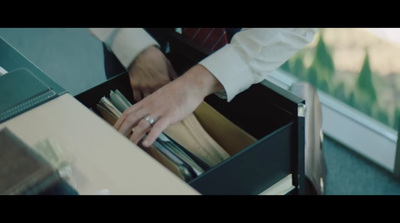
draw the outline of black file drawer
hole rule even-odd
[[[256,138],[256,142],[232,156],[188,183],[202,194],[235,195],[257,195],[291,173],[295,188],[290,194],[303,194],[304,182],[304,117],[298,115],[298,107],[302,105],[303,101],[290,93],[271,84],[267,86],[257,84],[238,95],[229,103],[212,94],[204,100],[216,110],[245,131]],[[94,108],[102,96],[106,95],[112,90],[119,89],[132,103],[133,101],[128,75],[124,73],[76,96],[79,101],[89,108]]]
[[[272,84],[258,84],[254,85],[247,90],[238,95],[229,103],[212,94],[204,100],[220,113],[243,130],[258,140],[254,143],[248,146],[188,183],[202,194],[235,195],[252,195],[258,194],[288,175],[292,174],[292,181],[295,188],[290,194],[304,194],[305,185],[304,164],[304,117],[302,116],[303,100]],[[119,89],[132,103],[133,101],[128,75],[124,73],[74,97],[89,108],[95,108],[101,97],[109,94],[110,90]],[[207,52],[197,49],[191,44],[183,40],[178,36],[172,34],[170,45],[171,51],[168,56],[177,72],[181,74],[200,59],[206,56]],[[13,70],[21,66],[32,66],[23,58],[13,53],[6,54],[12,59],[11,67],[4,67],[8,70]],[[65,93],[64,89],[52,82],[43,74],[40,79],[51,85],[58,95]],[[15,61],[14,56],[21,61]],[[231,137],[227,134],[227,139]]]
[[[289,174],[292,174],[292,182],[295,187],[294,194],[303,194],[304,176],[304,117],[298,116],[298,108],[303,106],[302,100],[281,89],[271,84],[267,84],[268,87],[261,84],[256,84],[247,90],[236,96],[232,101],[228,103],[214,95],[208,97],[205,101],[227,118],[242,129],[257,139],[255,143],[242,150],[213,169],[212,169],[190,183],[193,187],[206,194],[258,194]]]
[[[207,96],[205,101],[217,111],[246,132],[256,138],[256,142],[238,152],[232,156],[188,183],[202,194],[209,195],[254,195],[259,194],[283,178],[291,174],[294,188],[289,194],[305,194],[304,155],[304,100],[299,98],[287,91],[278,87],[271,83],[256,84],[238,95],[229,103],[214,95]],[[184,73],[187,69],[209,54],[206,50],[199,48],[175,33],[171,33],[170,40],[170,51],[167,55],[178,74]],[[109,94],[110,90],[118,89],[133,103],[133,99],[128,74],[124,73],[76,96],[76,98],[89,108],[94,108],[102,96]],[[229,139],[229,135],[225,136]]]

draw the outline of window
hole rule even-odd
[[[398,135],[400,107],[400,29],[336,28],[323,28],[316,34],[314,41],[284,63],[279,70],[270,76],[277,83],[281,83],[286,87],[298,79],[307,81],[313,84],[318,90],[323,114],[323,129],[325,134],[338,141],[344,145],[392,172],[400,177],[400,151],[396,151],[396,146]]]
[[[399,125],[400,103],[400,44],[394,41],[396,36],[400,37],[400,29],[386,29],[380,28],[376,29],[354,28],[324,28],[319,31],[315,37],[313,42],[287,61],[281,68],[282,69],[303,80],[309,81],[318,89],[330,95],[393,129],[397,130]]]

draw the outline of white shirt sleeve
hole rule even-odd
[[[116,56],[124,67],[128,69],[131,64],[134,60],[143,50],[152,45],[159,46],[159,44],[142,28],[89,28],[90,33],[101,41],[104,42],[108,49],[112,51]]]
[[[253,84],[261,82],[268,75],[273,71],[278,68],[293,55],[313,40],[314,36],[318,29],[314,28],[307,29],[259,28],[253,28],[251,29],[243,29],[232,38],[231,42],[201,61],[199,62],[208,69],[221,83],[224,87],[228,102],[232,100],[236,95],[250,87]]]

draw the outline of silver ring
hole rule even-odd
[[[155,120],[149,116],[148,116],[145,118],[146,122],[147,120],[149,124],[152,125],[154,124]]]

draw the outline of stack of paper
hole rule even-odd
[[[187,182],[200,175],[205,171],[230,157],[228,153],[212,139],[202,127],[193,114],[192,114],[180,122],[167,128],[154,143],[150,148],[145,148],[140,145],[143,149],[155,158],[161,163]],[[103,96],[97,105],[97,109],[103,118],[113,126],[118,118],[122,115],[123,111],[132,105],[118,89],[114,91],[110,91],[109,97]]]

